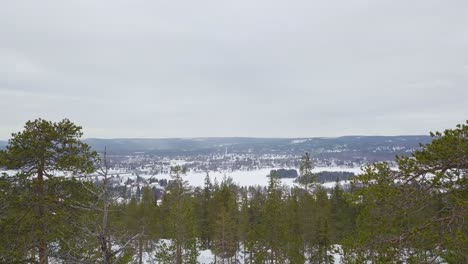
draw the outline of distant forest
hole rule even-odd
[[[317,178],[317,181],[321,183],[336,181],[350,180],[350,179],[356,175],[352,172],[338,171],[322,171],[320,172],[314,173]],[[271,170],[269,175],[280,179],[283,178],[297,178],[299,175],[296,169],[279,169],[275,170]]]

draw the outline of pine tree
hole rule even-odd
[[[213,186],[210,179],[208,172],[207,172],[204,183],[204,188],[202,194],[199,210],[200,210],[200,225],[199,223],[200,239],[202,244],[202,248],[206,249],[210,248],[211,244],[212,236],[213,233],[212,228],[214,224],[212,217],[213,212],[212,203],[212,198]]]
[[[341,244],[342,239],[352,234],[355,224],[355,217],[356,219],[355,211],[352,205],[347,197],[345,192],[337,179],[335,186],[332,190],[330,196],[330,212],[331,222],[330,226],[331,230],[331,241],[336,244]]]
[[[362,175],[358,176],[354,181],[362,187],[355,194],[355,201],[361,207],[356,223],[357,233],[354,240],[346,244],[350,253],[348,257],[352,260],[358,259],[364,261],[408,261],[421,263],[432,262],[441,257],[451,263],[464,263],[468,261],[467,248],[468,235],[465,220],[468,215],[468,208],[466,202],[468,198],[467,170],[468,166],[468,121],[467,124],[459,125],[454,129],[448,129],[441,133],[430,133],[434,138],[431,143],[422,146],[409,157],[397,157],[398,170],[391,170],[388,164],[384,163],[375,164],[367,167]],[[411,249],[412,255],[404,254],[406,249]]]
[[[213,247],[213,251],[217,257],[221,258],[222,264],[226,259],[229,264],[236,253],[238,248],[238,232],[237,225],[238,221],[237,216],[238,213],[237,198],[236,192],[230,179],[224,179],[221,184],[219,189],[214,192],[214,207],[216,211],[216,220],[214,224]]]
[[[246,256],[249,240],[248,241],[250,228],[249,209],[249,201],[247,191],[244,187],[241,190],[241,198],[239,216],[239,226],[238,230],[239,236],[239,241],[242,243],[243,247],[243,257],[245,263],[246,261]]]
[[[310,256],[313,252],[313,250],[315,243],[315,238],[316,232],[315,234],[316,224],[315,220],[316,218],[316,211],[315,202],[314,198],[311,193],[302,189],[298,193],[298,201],[300,209],[299,213],[303,228],[304,248],[305,253]]]
[[[332,263],[333,261],[332,257],[329,253],[331,249],[330,238],[330,231],[329,227],[330,219],[330,204],[326,190],[322,188],[317,188],[315,191],[315,203],[314,228],[313,226],[314,237],[312,245],[312,253],[310,257],[310,263]]]
[[[73,202],[72,198],[81,196],[72,194],[81,191],[79,184],[72,183],[76,188],[68,188],[69,180],[52,173],[58,171],[74,176],[94,171],[94,164],[97,158],[97,154],[89,149],[91,148],[78,139],[82,136],[81,127],[77,126],[67,119],[56,123],[40,119],[26,122],[24,130],[13,134],[5,150],[0,151],[0,166],[19,171],[12,180],[19,186],[16,199],[28,199],[27,206],[20,206],[11,210],[18,212],[19,220],[16,224],[18,231],[28,232],[24,237],[20,236],[24,247],[29,248],[29,250],[22,253],[25,254],[34,248],[38,251],[38,259],[40,264],[48,263],[49,255],[57,249],[49,247],[51,243],[59,240],[67,226],[67,219],[74,220],[70,206]],[[36,226],[34,230],[23,229],[22,224]],[[34,224],[30,223],[34,218]],[[28,257],[24,255],[17,257]]]
[[[287,219],[288,226],[287,239],[287,257],[290,263],[305,263],[304,250],[304,239],[303,224],[301,220],[300,207],[298,197],[299,189],[293,188],[289,197],[286,202],[286,207],[285,211]]]
[[[143,253],[149,250],[150,248],[148,245],[149,241],[154,241],[157,237],[157,209],[153,197],[151,189],[147,186],[142,188],[143,192],[142,198],[140,204],[138,204],[136,214],[129,220],[132,222],[137,224],[135,229],[135,233],[139,233],[138,242],[138,263],[141,264],[143,263]]]
[[[243,244],[244,246],[244,250],[248,253],[248,258],[246,259],[246,263],[263,263],[266,259],[265,249],[263,247],[259,242],[263,237],[266,230],[264,230],[264,225],[261,224],[263,216],[262,215],[263,209],[265,202],[265,197],[262,191],[259,187],[255,188],[251,187],[249,190],[251,197],[248,202],[243,208],[243,224],[242,228],[244,236]]]
[[[279,179],[271,174],[267,191],[267,196],[264,208],[264,219],[263,224],[266,231],[264,238],[266,248],[269,250],[270,254],[269,258],[271,263],[284,263],[286,232],[286,218],[283,206],[282,196],[282,192],[279,185]]]
[[[182,176],[187,171],[184,167],[176,166],[171,169],[171,174],[172,180],[168,183],[161,207],[166,214],[163,221],[166,223],[166,234],[172,241],[175,252],[175,256],[174,263],[178,264],[185,263],[193,263],[198,254],[196,239],[197,235],[195,214],[194,209],[194,203],[193,198],[189,196],[187,183],[183,180]]]

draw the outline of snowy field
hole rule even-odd
[[[234,183],[240,186],[267,186],[269,178],[267,177],[272,169],[282,169],[280,168],[261,168],[263,169],[249,170],[223,171],[210,171],[209,174],[212,184],[216,181],[221,182],[224,178],[231,177]],[[206,176],[206,172],[197,172],[189,171],[183,177],[191,186],[198,187],[202,187],[204,184],[204,180]],[[315,167],[312,172],[332,171],[331,172],[337,171],[352,172],[356,175],[362,173],[361,168],[337,167]],[[167,174],[159,174],[151,176],[149,175],[139,175],[143,178],[148,178],[165,179],[170,180],[171,176],[168,172]],[[127,178],[134,179],[136,176],[127,173],[123,173],[116,171],[110,173],[119,175],[124,183]],[[281,179],[282,184],[288,186],[295,186],[294,178]],[[323,183],[324,187],[329,188],[335,186],[335,182],[331,182],[327,183]]]
[[[281,169],[279,168],[264,168],[266,169],[261,169],[249,171],[243,171],[221,172],[217,171],[208,173],[213,183],[215,179],[220,182],[225,177],[231,177],[233,180],[233,182],[241,186],[267,186],[269,178],[267,177],[272,169]],[[188,181],[190,185],[195,186],[203,186],[206,173],[192,172],[188,172],[184,178]],[[313,170],[314,172],[329,171],[341,171],[352,172],[356,174],[360,174],[362,172],[361,168],[352,168],[330,167],[318,167]],[[294,186],[294,178],[288,178],[286,179],[281,179],[281,182],[285,185],[290,186]],[[171,175],[164,175],[164,178],[169,179]],[[162,174],[155,177],[162,178]],[[331,184],[334,186],[334,183]]]
[[[261,168],[263,169],[249,170],[223,171],[212,171],[208,173],[212,182],[216,181],[221,182],[226,177],[231,177],[234,183],[240,186],[268,186],[268,176],[271,170],[281,168]],[[204,186],[204,180],[206,176],[206,172],[196,172],[190,171],[183,177],[191,186],[198,187]],[[312,172],[331,171],[338,171],[351,172],[357,175],[363,172],[360,167],[355,167],[351,168],[347,167],[315,167]],[[121,184],[125,184],[128,179],[135,179],[136,175],[126,171],[115,170],[109,172],[109,175],[119,175]],[[140,177],[147,179],[152,178],[169,180],[172,176],[168,174],[161,174],[153,175],[141,174]],[[294,178],[281,179],[282,183],[287,186],[295,186]],[[331,188],[335,185],[335,182],[328,182],[323,184],[324,187]],[[5,171],[8,175],[14,175],[15,171]],[[60,173],[55,174],[59,175]]]

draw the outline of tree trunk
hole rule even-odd
[[[103,210],[102,229],[100,238],[101,242],[101,250],[103,257],[104,264],[110,264],[112,255],[110,241],[109,242],[107,238],[108,232],[108,217],[109,205],[107,197],[107,190],[104,190],[104,206]]]
[[[139,242],[139,264],[143,264],[143,243],[142,238],[140,235]]]
[[[38,211],[39,215],[38,216],[40,223],[40,233],[38,249],[39,257],[39,264],[48,264],[48,248],[46,239],[47,233],[47,227],[45,222],[46,220],[46,208],[43,202],[44,196],[44,185],[43,170],[39,168],[38,173],[38,179],[37,177],[38,183],[37,194],[39,203],[38,207]]]
[[[108,242],[108,239],[104,236],[100,235],[99,238],[101,245],[101,249],[103,261],[104,264],[111,264],[111,260],[112,256],[110,248],[111,248]]]
[[[183,263],[182,260],[182,247],[180,243],[178,242],[176,246],[176,262],[177,264],[181,264]]]
[[[246,260],[246,255],[245,242],[244,241],[243,255],[243,259],[245,263]]]

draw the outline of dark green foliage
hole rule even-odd
[[[25,126],[23,131],[12,134],[12,138],[9,140],[5,150],[0,151],[0,166],[10,169],[15,169],[28,176],[33,176],[42,172],[44,177],[54,177],[49,172],[56,171],[69,172],[73,174],[86,173],[94,172],[94,166],[97,156],[95,152],[90,151],[90,147],[79,140],[82,135],[81,127],[75,125],[67,119],[57,123],[40,119],[32,121],[28,121]]]
[[[466,222],[466,218],[468,214],[468,189],[466,176],[468,167],[468,124],[459,125],[455,129],[430,134],[435,138],[431,144],[424,145],[410,157],[397,157],[398,171],[391,170],[387,164],[377,164],[367,167],[364,174],[359,176],[355,182],[363,187],[355,193],[355,201],[361,209],[357,219],[357,227],[355,240],[348,243],[349,253],[349,259],[389,262],[399,259],[416,263],[437,262],[439,256],[453,263],[468,263],[468,228]]]
[[[186,169],[179,166],[171,168],[172,178],[166,189],[166,193],[163,198],[161,206],[161,212],[163,217],[164,229],[163,238],[171,239],[173,243],[168,249],[175,249],[175,255],[174,263],[192,263],[198,254],[196,237],[197,239],[196,216],[194,211],[195,205],[194,198],[190,195],[188,186],[182,177]],[[170,254],[162,250],[160,255]]]
[[[282,263],[285,261],[287,240],[287,227],[288,229],[285,207],[284,208],[283,192],[280,188],[279,184],[280,184],[279,180],[274,175],[270,175],[269,185],[267,191],[266,199],[263,211],[263,228],[264,232],[262,239],[264,242],[264,247],[270,250],[268,258],[271,263]]]
[[[270,172],[270,175],[272,175],[278,178],[296,178],[298,175],[297,170],[293,169],[279,169],[275,170],[271,170]]]
[[[354,177],[356,175],[352,172],[340,171],[322,171],[316,173],[317,179],[318,181],[322,183],[327,182],[332,182],[336,180],[342,181],[343,180],[348,180]]]
[[[211,247],[211,243],[213,239],[213,229],[215,221],[215,217],[213,208],[214,204],[213,195],[213,186],[210,179],[208,172],[205,178],[204,187],[202,191],[198,193],[197,198],[198,196],[197,202],[198,201],[196,209],[197,217],[198,228],[200,236],[201,245],[202,249],[207,249]]]
[[[223,180],[219,188],[215,189],[213,196],[213,208],[216,208],[214,225],[213,230],[213,245],[212,249],[215,255],[223,260],[226,259],[230,260],[234,257],[238,249],[238,214],[237,193],[236,188],[230,178]]]
[[[19,261],[31,261],[38,258],[40,263],[47,263],[50,255],[65,259],[75,257],[76,253],[71,251],[67,255],[63,254],[71,236],[77,232],[75,222],[81,218],[76,208],[80,203],[93,198],[85,195],[83,184],[71,178],[66,178],[52,174],[57,171],[74,176],[93,171],[97,156],[95,152],[90,151],[90,147],[79,140],[82,135],[81,128],[66,119],[56,123],[40,119],[26,122],[23,132],[13,133],[5,150],[0,151],[0,167],[17,170],[16,177],[2,177],[2,192],[8,200],[5,204],[6,210],[0,221],[0,225],[4,234],[11,234],[7,244],[2,245],[0,260],[8,262],[12,260]],[[50,246],[52,242],[61,244],[60,250]]]
[[[317,184],[318,183],[318,179],[316,174],[312,172],[313,166],[312,161],[310,157],[310,154],[306,152],[302,158],[301,157],[300,168],[300,175],[296,180],[296,182],[303,186],[307,191],[314,188]]]
[[[335,186],[331,192],[330,197],[330,218],[331,232],[330,236],[333,244],[342,244],[342,240],[347,237],[351,235],[354,229],[355,225],[356,214],[356,210],[352,203],[348,193],[346,193],[337,181]]]
[[[303,223],[301,217],[301,207],[299,201],[299,189],[292,189],[289,197],[285,202],[285,211],[287,227],[287,239],[286,237],[287,244],[286,251],[287,259],[292,263],[305,263],[304,248],[304,238]]]
[[[0,263],[37,263],[41,257],[40,251],[46,249],[47,253],[66,263],[97,263],[103,260],[99,236],[104,232],[111,246],[121,246],[121,252],[113,252],[107,263],[143,263],[143,253],[151,253],[154,258],[164,263],[196,263],[200,248],[209,249],[215,254],[217,263],[237,263],[241,253],[245,263],[333,263],[332,255],[334,244],[342,245],[345,255],[345,263],[438,263],[444,261],[450,263],[468,263],[467,213],[468,189],[466,177],[468,166],[468,125],[459,125],[455,129],[433,134],[434,142],[423,146],[410,157],[397,157],[398,170],[392,170],[387,163],[379,163],[366,167],[363,174],[356,177],[349,188],[343,189],[338,182],[332,190],[323,189],[317,182],[317,174],[312,173],[313,166],[311,157],[307,152],[301,159],[299,183],[302,187],[287,188],[280,185],[278,172],[272,171],[268,187],[256,187],[242,188],[234,184],[229,177],[213,184],[207,174],[203,188],[190,188],[183,179],[186,168],[177,166],[172,168],[172,177],[159,205],[149,186],[138,186],[139,195],[121,204],[102,199],[103,195],[98,187],[84,181],[52,175],[52,171],[59,170],[74,175],[85,174],[92,171],[97,156],[78,140],[81,135],[80,129],[67,120],[57,123],[38,120],[27,123],[24,131],[13,135],[5,151],[0,152],[0,166],[19,170],[14,177],[3,175],[0,179],[0,225],[2,237],[0,241]],[[108,207],[108,224],[105,232],[94,231],[103,218],[100,211],[87,210],[90,203],[106,209],[105,200]]]

